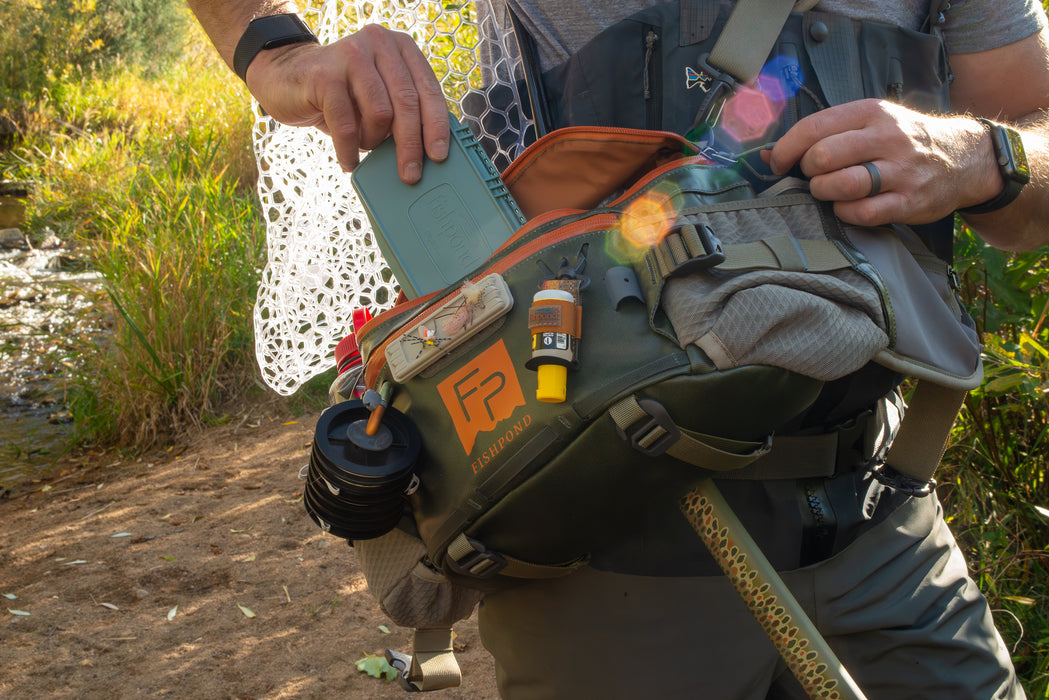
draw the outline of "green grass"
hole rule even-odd
[[[27,35],[59,29],[85,40],[75,57],[68,46],[29,42],[37,52],[30,69],[0,97],[0,111],[20,127],[16,145],[0,155],[3,179],[30,183],[26,230],[37,241],[49,230],[80,246],[105,281],[100,303],[109,306],[114,332],[99,345],[82,342],[69,389],[79,440],[145,448],[188,429],[222,420],[226,407],[256,387],[251,312],[259,270],[264,262],[264,228],[254,187],[256,175],[250,133],[252,122],[246,90],[228,71],[181,3],[144,4],[130,0],[110,0],[91,12],[88,3],[44,3],[36,14],[22,8]],[[105,46],[86,56],[104,6],[107,13],[123,8],[125,26],[138,21],[145,9],[171,19],[164,37],[178,49],[145,55],[133,35],[105,35]],[[29,60],[6,52],[6,65]],[[12,14],[14,6],[0,5],[0,17]]]
[[[207,130],[172,141],[163,161],[141,170],[95,219],[99,234],[93,240],[95,266],[107,279],[106,290],[115,312],[116,334],[84,369],[73,414],[80,416],[94,415],[99,424],[86,426],[91,434],[110,436],[125,444],[150,445],[159,437],[215,419],[220,405],[250,386],[254,375],[251,329],[251,305],[265,238],[256,197],[225,177],[225,169],[217,162],[223,142]],[[121,407],[114,415],[98,410],[108,405]]]
[[[959,227],[956,245],[957,266],[984,344],[985,381],[980,388],[968,395],[937,477],[948,520],[966,556],[972,575],[988,598],[1000,630],[1031,698],[1049,698],[1049,489],[1046,442],[1049,432],[1049,334],[1045,316],[1049,301],[1049,269],[1045,262],[1049,248],[1031,253],[1010,255],[984,245],[970,231]]]

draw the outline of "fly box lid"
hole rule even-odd
[[[505,186],[496,168],[469,129],[450,114],[451,137],[448,158],[440,162],[425,160],[419,182],[408,185],[399,180],[394,141],[389,138],[365,156],[351,175],[351,183],[363,204],[377,238],[378,245],[404,293],[410,298],[440,290],[458,281],[477,268],[525,222],[525,217]]]

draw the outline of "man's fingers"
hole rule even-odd
[[[413,183],[421,177],[424,155],[424,119],[433,119],[432,113],[434,109],[433,93],[440,90],[432,70],[409,35],[395,34],[391,36],[398,50],[390,53],[382,53],[377,56],[377,65],[384,78],[393,111],[391,131],[397,147],[397,158],[400,177],[405,183]],[[443,113],[447,111],[442,97],[440,109]]]
[[[350,96],[344,89],[334,89],[324,101],[324,125],[321,129],[331,136],[339,163],[344,171],[352,171],[358,164],[361,150],[359,125],[360,117]]]
[[[448,153],[449,121],[447,104],[433,71],[411,36],[368,24],[355,33],[327,46],[312,46],[309,54],[304,47],[283,57],[284,79],[276,84],[285,86],[274,98],[261,101],[275,118],[284,123],[315,126],[331,136],[340,165],[345,170],[351,170],[358,164],[361,151],[372,150],[392,134],[396,142],[399,175],[406,183],[416,182],[421,175],[425,152],[432,160],[443,160]],[[289,98],[289,82],[293,92]]]
[[[874,166],[879,178],[877,192],[874,192],[874,184],[871,173],[862,164],[851,165],[813,177],[810,181],[810,192],[818,199],[825,201],[845,202],[868,198],[882,194],[891,189],[892,177],[891,164],[884,161],[877,161]]]
[[[845,223],[861,226],[878,226],[888,224],[898,219],[901,211],[908,205],[904,196],[894,192],[884,192],[875,197],[858,199],[851,201],[839,201],[834,203],[834,212]]]
[[[418,96],[423,142],[427,156],[435,161],[442,161],[447,157],[449,144],[449,116],[446,98],[432,68],[413,42],[404,53],[404,59],[410,73]]]
[[[849,141],[837,140],[837,148],[825,147],[824,141],[850,133],[852,139],[870,123],[878,102],[874,100],[863,100],[837,106],[806,116],[779,138],[770,155],[769,164],[774,173],[783,174],[800,162],[803,170],[808,174],[817,174],[840,168],[850,163],[836,161],[845,157],[839,149]],[[868,154],[861,158],[866,159],[876,154]],[[851,163],[857,162],[854,153]],[[817,153],[811,153],[815,147]]]

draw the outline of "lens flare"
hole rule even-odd
[[[775,127],[779,125],[787,101],[797,92],[799,69],[797,60],[779,55],[768,62],[756,80],[737,89],[735,94],[724,105],[719,126],[724,133],[740,144],[744,145],[768,139]]]
[[[645,248],[650,247],[659,241],[665,234],[669,220],[673,218],[673,209],[670,204],[668,195],[658,192],[652,192],[634,202],[623,214],[622,232],[625,238],[635,246]]]
[[[676,187],[671,191],[657,188],[644,194],[628,206],[622,214],[619,236],[609,237],[609,255],[620,262],[630,262],[638,260],[649,248],[659,242],[666,234],[677,217],[677,211],[672,200],[679,191]]]
[[[750,86],[742,86],[725,104],[721,119],[721,128],[736,141],[744,144],[765,139],[769,131],[778,121],[784,104],[775,102],[770,96]]]

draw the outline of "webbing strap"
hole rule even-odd
[[[829,432],[810,435],[770,437],[762,442],[740,441],[688,431],[667,419],[651,421],[653,414],[640,404],[635,396],[629,396],[609,409],[610,416],[629,440],[637,436],[629,431],[640,424],[643,435],[636,439],[638,448],[658,443],[661,438],[672,444],[665,448],[665,454],[702,469],[719,472],[717,478],[737,480],[798,479],[832,476],[836,472],[838,454],[842,448],[852,444],[869,429],[873,414],[863,415],[851,424]]]
[[[462,677],[461,670],[454,656],[452,641],[453,635],[451,627],[446,628],[418,629],[414,630],[412,662],[405,680],[419,691],[429,691],[460,686]]]
[[[726,261],[714,268],[720,270],[773,269],[788,271],[825,272],[853,267],[852,263],[834,242],[826,239],[820,240],[798,239],[785,235],[748,243],[726,246]]]
[[[703,469],[725,473],[722,478],[744,479],[805,478],[834,474],[840,438],[839,432],[807,436],[770,438],[763,443],[740,441],[697,433],[680,428],[667,415],[656,416],[640,404],[635,396],[629,396],[611,407],[608,412],[619,429],[636,448],[643,452],[655,445],[659,450],[647,454],[665,454]],[[967,390],[945,387],[929,381],[918,381],[898,432],[884,462],[901,474],[921,482],[929,482],[939,464],[956,417]]]
[[[719,120],[721,111],[726,101],[740,84],[748,83],[758,76],[792,10],[803,12],[814,6],[818,0],[738,0],[710,53],[697,58],[697,68],[701,77],[700,84],[705,95],[687,138],[700,133],[710,124]]]
[[[851,268],[853,264],[833,241],[825,240],[798,239],[788,235],[779,235],[756,241],[721,246],[725,260],[709,268],[715,270],[730,271],[757,270],[761,269],[820,273]],[[688,269],[688,262],[701,260],[709,254],[702,246],[693,243],[692,238],[674,231],[652,246],[648,253],[663,279],[676,275],[680,269]]]
[[[741,83],[748,82],[757,76],[764,64],[794,5],[794,0],[738,0],[708,59],[710,65],[727,73]]]
[[[929,381],[918,381],[912,394],[900,428],[884,461],[901,474],[926,483],[931,479],[942,458],[953,424],[967,392],[963,389],[945,387]]]
[[[586,563],[586,559],[579,559],[559,564],[540,564],[513,558],[501,553],[492,552],[475,540],[461,533],[448,545],[446,559],[451,559],[458,563],[457,572],[463,575],[474,575],[480,578],[487,578],[496,574],[525,579],[547,579],[565,576]],[[463,567],[462,562],[476,561],[473,567]]]
[[[631,395],[614,404],[609,410],[609,414],[617,426],[636,448],[645,453],[654,455],[665,454],[690,464],[714,471],[735,471],[768,454],[772,444],[767,440],[759,442],[735,440],[683,430],[669,421],[665,415],[655,416],[641,405],[635,396]]]

